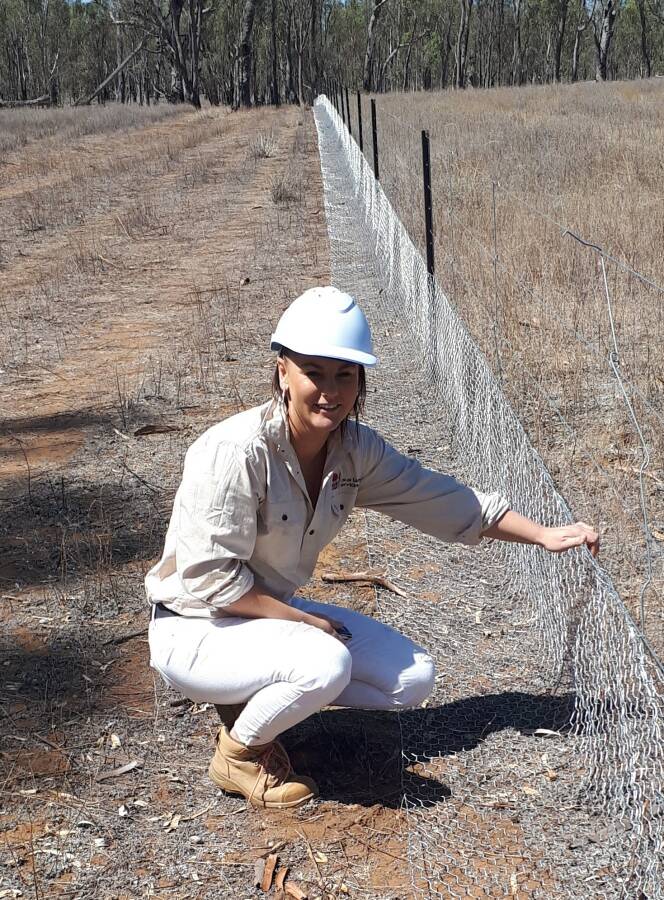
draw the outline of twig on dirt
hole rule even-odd
[[[143,760],[135,759],[124,765],[105,773],[96,776],[96,781],[98,782],[121,776],[135,769],[143,766]]]
[[[210,803],[205,807],[192,815],[188,816],[181,817],[180,821],[185,822],[192,821],[198,818],[208,812],[216,805],[217,801],[215,800]]]
[[[69,380],[52,369],[48,367],[38,363],[34,363],[35,367],[36,367],[45,371],[57,378],[63,381],[68,382]]]
[[[127,642],[137,637],[142,636],[148,633],[148,628],[143,628],[118,637],[110,638],[104,642],[103,646],[112,645],[119,645]]]
[[[318,875],[317,882],[321,890],[325,891],[325,883],[318,863],[313,852],[310,842],[304,833],[300,831],[295,831],[303,840],[306,846],[307,852],[311,860],[314,865]]]
[[[117,269],[121,269],[123,267],[119,265],[101,255],[98,253],[96,254],[100,261],[108,265]]]
[[[360,838],[354,833],[352,833],[353,840],[356,840],[372,851],[378,852],[400,861],[408,863],[408,860],[402,856],[391,853],[383,849],[370,844],[366,842]]]
[[[130,240],[134,240],[134,237],[130,233],[122,220],[118,215],[113,216],[125,233]]]
[[[629,474],[639,475],[639,469],[635,467],[630,466],[616,465],[615,468],[619,471]],[[646,471],[642,475],[651,479],[659,486],[664,486],[664,482],[658,476],[651,472]]]
[[[263,891],[266,892],[270,891],[278,858],[277,853],[271,853],[266,859],[262,881],[260,886]]]
[[[117,429],[117,428],[113,427],[113,431],[124,440],[130,440],[130,437],[126,434]]]
[[[406,593],[383,575],[379,573],[366,572],[344,573],[323,573],[320,578],[326,582],[365,582],[374,584],[405,598],[409,598]]]
[[[286,882],[284,888],[285,893],[290,897],[294,898],[294,900],[308,900],[308,895],[301,889],[296,885],[291,882]]]
[[[57,745],[48,739],[38,734],[35,733],[32,735],[34,739],[39,741],[50,747],[50,748],[59,752],[63,752],[63,748]]]
[[[122,467],[131,475],[155,494],[159,493],[159,489],[152,485],[136,473],[128,466],[124,460],[122,462]]]
[[[284,900],[284,883],[288,873],[289,869],[287,866],[281,866],[276,873],[274,884],[276,900]]]

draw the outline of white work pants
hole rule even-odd
[[[312,626],[283,620],[230,617],[210,619],[178,616],[158,607],[148,630],[152,665],[168,684],[193,701],[226,704],[248,703],[233,728],[239,740],[248,746],[264,744],[327,705],[369,709],[394,709],[419,705],[432,691],[435,670],[429,654],[386,624],[344,608],[294,597],[292,605],[306,612],[325,615],[343,623],[353,636],[346,644]]]

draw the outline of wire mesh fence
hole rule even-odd
[[[434,231],[438,278],[485,357],[506,396],[570,506],[601,526],[606,547],[605,565],[637,623],[661,660],[664,656],[664,386],[664,359],[657,350],[664,338],[664,290],[653,281],[558,221],[564,210],[549,211],[519,195],[514,185],[493,179],[472,165],[463,149],[468,135],[434,120],[431,128],[435,198]],[[418,168],[420,132],[383,108],[380,112],[381,186],[419,250],[424,248]]]
[[[367,531],[371,562],[404,587],[410,599],[379,598],[383,617],[434,651],[439,676],[430,707],[400,715],[405,768],[404,799],[409,825],[409,852],[415,896],[437,897],[496,896],[662,897],[664,810],[663,675],[609,577],[584,550],[555,558],[536,548],[501,544],[473,551],[450,547],[369,513]],[[425,263],[362,154],[328,101],[321,97],[315,105],[335,282],[360,296],[371,318],[383,366],[369,405],[381,430],[401,449],[433,467],[450,469],[480,489],[501,491],[518,511],[547,524],[571,521],[570,512],[508,399],[513,370],[493,371],[495,343],[489,330],[484,353],[439,286],[427,276]]]

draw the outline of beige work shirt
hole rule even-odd
[[[176,495],[162,558],[146,575],[146,589],[150,603],[161,603],[182,615],[211,617],[249,591],[254,586],[286,602],[311,577],[320,551],[334,538],[355,506],[376,510],[447,542],[478,543],[482,533],[507,511],[508,503],[498,494],[482,494],[445,475],[424,468],[416,459],[400,454],[371,428],[349,422],[344,435],[336,431],[330,436],[321,489],[315,509],[311,503],[297,457],[289,439],[286,411],[281,403],[270,402],[217,423],[194,442],[186,454],[182,481]]]

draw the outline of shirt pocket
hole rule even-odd
[[[269,565],[280,571],[294,557],[299,558],[304,530],[304,515],[303,504],[293,500],[280,501],[276,500],[268,500],[261,506],[258,521],[257,550],[259,546],[261,555]]]
[[[338,517],[345,520],[353,509],[356,501],[357,489],[343,489],[332,492],[331,501],[331,511],[333,516]]]
[[[345,489],[341,490],[335,490],[332,494],[330,501],[329,514],[326,518],[327,519],[325,533],[322,540],[323,545],[329,543],[336,535],[340,530],[354,507],[357,491],[356,489]]]

